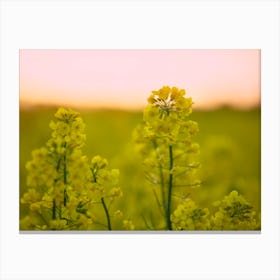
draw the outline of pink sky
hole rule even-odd
[[[228,104],[242,107],[253,106],[260,103],[260,50],[20,50],[20,103],[68,105],[101,107],[140,108],[145,106],[147,98],[152,90],[156,90],[165,85],[174,86],[186,89],[187,95],[192,97],[196,107],[208,107]]]

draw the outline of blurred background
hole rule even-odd
[[[201,167],[198,176],[203,182],[200,187],[187,190],[190,196],[198,205],[211,208],[212,202],[220,199],[234,189],[244,195],[259,214],[261,210],[261,119],[260,96],[260,50],[20,50],[20,195],[26,191],[26,177],[25,164],[31,157],[31,151],[44,145],[50,137],[51,130],[49,125],[58,107],[63,106],[79,111],[86,125],[87,141],[83,151],[90,158],[96,154],[108,159],[110,167],[120,169],[120,182],[124,195],[117,205],[127,211],[127,218],[131,218],[140,230],[145,228],[143,216],[152,222],[159,215],[152,189],[146,184],[141,167],[141,158],[134,150],[132,140],[133,129],[142,121],[142,112],[152,90],[157,90],[165,85],[186,89],[186,95],[194,98],[193,112],[190,118],[198,123],[200,131],[195,140],[200,146],[201,151],[200,156]],[[21,207],[21,215],[27,210]]]

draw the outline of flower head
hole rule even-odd
[[[257,228],[256,218],[256,214],[253,210],[251,205],[247,201],[244,197],[234,190],[228,195],[223,198],[223,200],[216,202],[212,205],[219,208],[212,217],[212,223],[213,229],[240,230],[251,230]]]
[[[210,211],[206,208],[203,209],[196,206],[195,202],[191,201],[193,200],[188,199],[181,204],[180,203],[171,216],[171,220],[173,224],[174,229],[179,230],[206,230],[210,228],[210,223],[208,218],[209,212]]]
[[[179,112],[183,110],[189,113],[191,113],[192,98],[184,98],[185,92],[184,88],[180,90],[176,87],[174,87],[170,88],[169,86],[165,86],[160,89],[156,91],[152,91],[152,93],[148,99],[149,104],[151,104],[155,107],[159,109],[159,110],[168,114],[173,111],[174,112]]]

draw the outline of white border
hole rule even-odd
[[[1,214],[1,279],[194,279],[279,279],[279,155],[279,2],[275,0],[245,1],[144,1],[49,1],[1,0],[1,7],[1,172],[0,176],[1,182],[0,204]],[[19,48],[156,48],[187,48],[191,49],[216,48],[250,48],[262,50],[262,234],[217,234],[157,235],[129,234],[108,235],[104,234],[92,235],[65,234],[53,235],[40,234],[24,235],[18,233],[18,160],[19,156],[18,107],[18,52]]]

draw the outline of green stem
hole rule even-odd
[[[161,189],[161,194],[162,204],[164,212],[165,214],[166,212],[166,203],[165,194],[164,185],[165,187],[164,181],[164,177],[161,163],[160,162],[159,157],[156,158],[158,158],[159,166],[159,173]],[[156,150],[158,146],[157,145],[156,141],[153,142],[154,148]]]
[[[153,189],[153,193],[155,197],[157,204],[159,208],[160,213],[164,216],[165,216],[166,212],[166,211],[162,209],[162,205],[161,205],[157,195],[155,189]],[[165,207],[164,208],[165,210]]]
[[[65,147],[64,160],[64,166],[63,170],[64,184],[66,187],[67,183],[67,171],[66,156],[66,142],[64,146]],[[63,203],[65,207],[67,203],[67,193],[65,188],[64,190],[64,196]]]
[[[165,186],[164,182],[164,178],[163,173],[161,165],[159,169],[160,175],[161,189],[162,203],[164,210],[165,213],[166,211],[166,201],[165,197],[164,184]]]
[[[173,178],[173,174],[170,172],[169,174],[168,191],[168,195],[167,199],[168,199],[167,203],[166,216],[167,228],[168,230],[172,230],[172,225],[170,217],[171,215],[171,205],[172,199],[171,201],[172,195]],[[171,145],[169,147],[169,171],[171,171],[173,168],[173,149]]]
[[[101,201],[106,215],[107,220],[108,230],[112,230],[111,227],[111,225],[109,213],[108,209],[105,203],[105,201],[103,197],[101,197]]]
[[[63,169],[64,177],[64,183],[66,186],[67,182],[67,170],[66,159],[66,155],[64,155],[64,171]]]
[[[56,218],[56,203],[55,199],[53,199],[52,214],[52,219],[55,220]]]
[[[59,215],[59,219],[62,219],[62,206],[60,205],[58,209],[59,210],[58,213]]]

